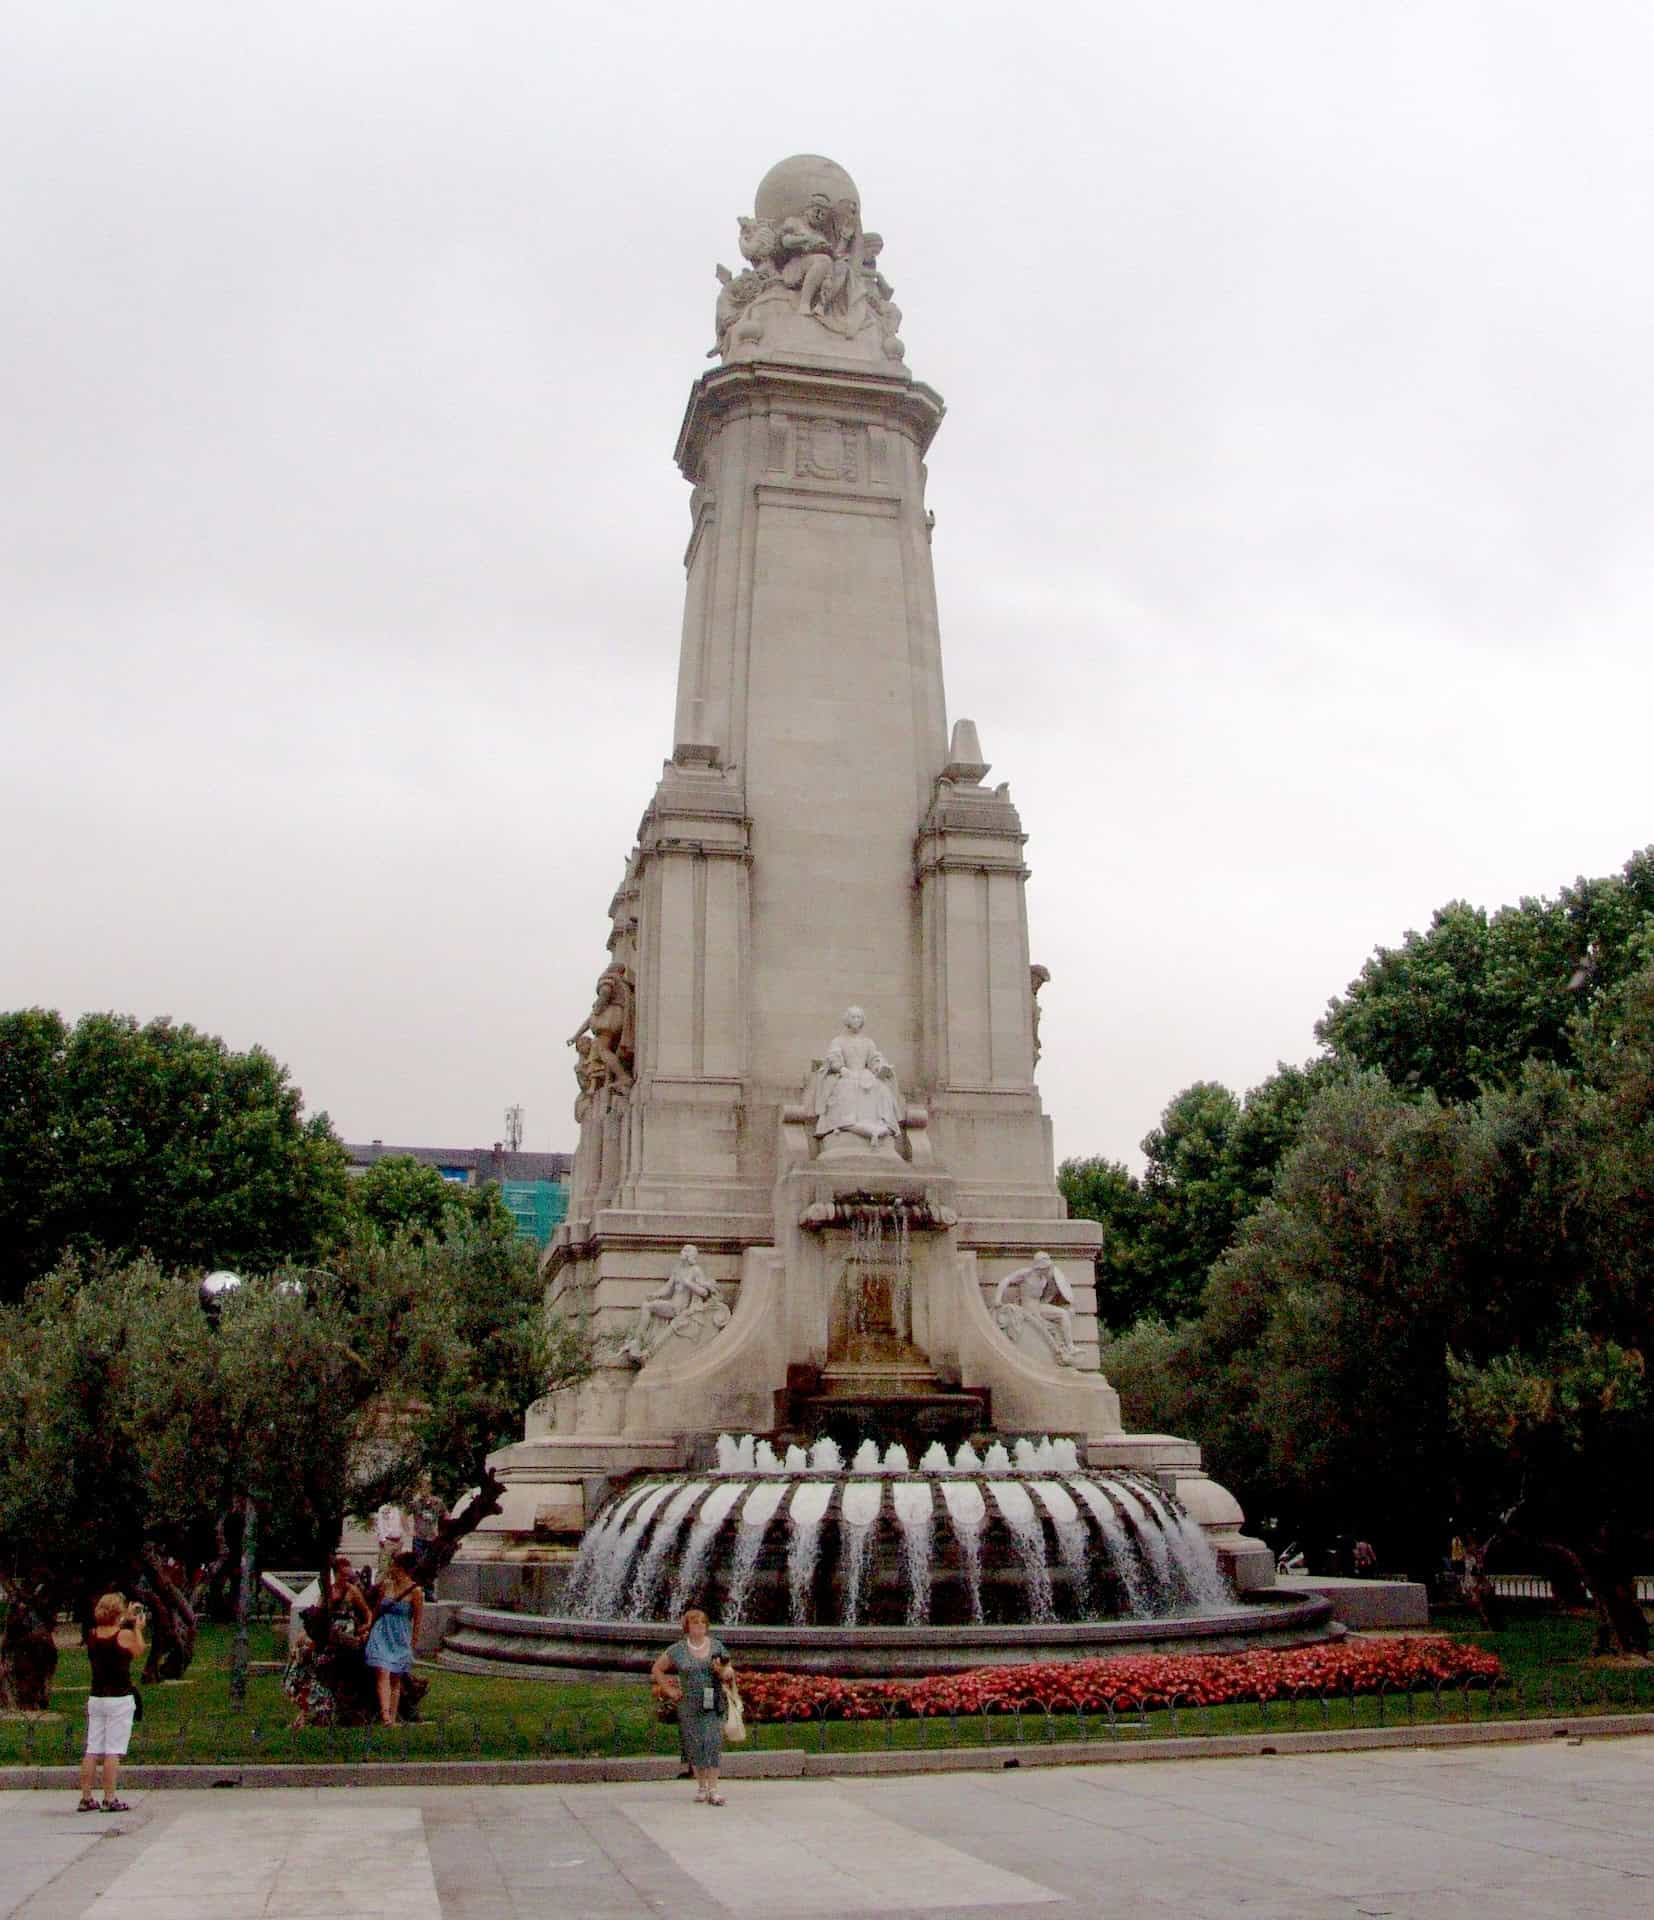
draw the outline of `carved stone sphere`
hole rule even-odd
[[[852,179],[844,169],[824,156],[806,154],[792,156],[776,164],[765,174],[756,191],[754,210],[757,217],[777,224],[789,217],[803,214],[813,194],[824,194],[830,202],[853,199],[859,207],[859,193]]]

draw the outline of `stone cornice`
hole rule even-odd
[[[907,430],[916,439],[921,455],[927,450],[946,409],[939,393],[904,374],[887,374],[851,367],[806,366],[796,363],[753,361],[732,364],[708,371],[694,385],[675,447],[675,460],[687,479],[696,480],[710,427],[730,414],[757,406],[815,410],[838,403],[865,417],[881,417]]]

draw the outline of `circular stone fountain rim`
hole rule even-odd
[[[1324,1596],[1272,1595],[1265,1590],[1242,1606],[1206,1614],[1094,1622],[936,1627],[866,1627],[718,1626],[719,1635],[733,1652],[763,1657],[766,1666],[855,1678],[915,1678],[987,1667],[1154,1651],[1245,1651],[1342,1639],[1346,1630],[1332,1620],[1332,1605]],[[458,1610],[438,1662],[446,1667],[476,1672],[537,1671],[550,1680],[561,1672],[636,1674],[648,1671],[657,1650],[682,1634],[678,1622],[655,1620],[579,1620],[464,1606]]]

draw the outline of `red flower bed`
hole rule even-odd
[[[772,1671],[742,1671],[740,1685],[747,1718],[760,1723],[805,1718],[855,1719],[1028,1711],[1068,1712],[1211,1705],[1308,1695],[1361,1693],[1490,1683],[1503,1675],[1495,1655],[1443,1638],[1359,1640],[1281,1650],[1199,1655],[1147,1655],[985,1668],[916,1680],[848,1680]]]

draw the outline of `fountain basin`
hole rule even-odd
[[[737,1666],[844,1677],[918,1678],[988,1666],[1100,1657],[1111,1654],[1221,1652],[1287,1647],[1342,1637],[1344,1630],[1333,1622],[1331,1604],[1319,1596],[1261,1596],[1244,1604],[1182,1617],[951,1627],[823,1627],[755,1626],[716,1627]],[[460,1608],[441,1649],[440,1665],[457,1670],[545,1680],[632,1677],[645,1674],[660,1650],[682,1636],[677,1623],[627,1620],[591,1621],[505,1612],[470,1606]]]

